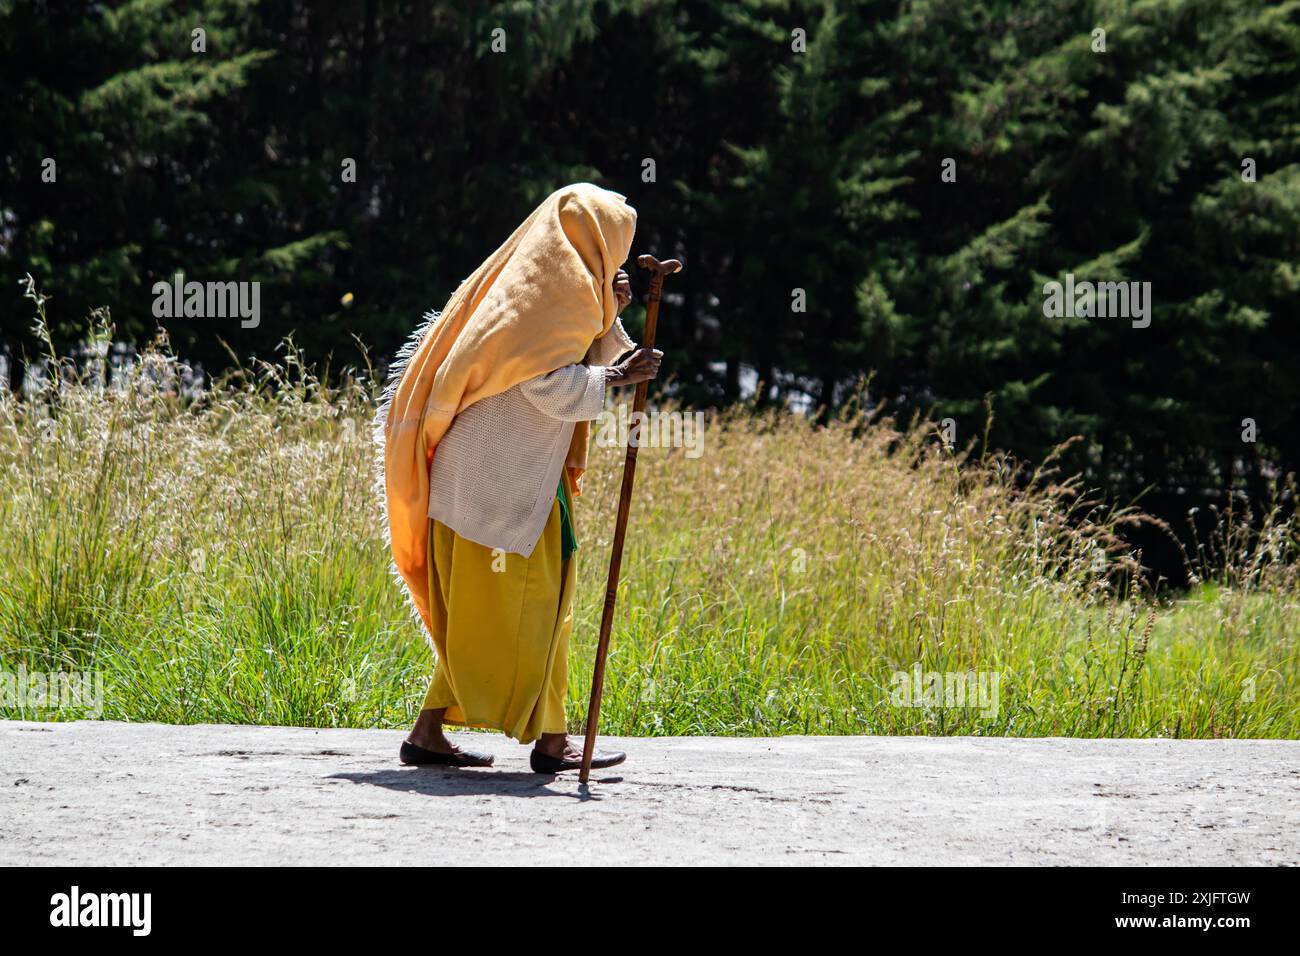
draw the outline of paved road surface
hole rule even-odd
[[[0,721],[0,864],[442,864],[446,863],[1043,864],[1300,864],[1300,742],[846,737],[601,739],[632,754],[624,766],[594,773],[591,788],[580,788],[574,773],[550,778],[529,773],[526,749],[496,735],[474,735],[473,746],[498,754],[493,770],[405,769],[396,762],[400,731],[85,722],[44,724]]]

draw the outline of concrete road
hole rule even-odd
[[[461,735],[461,739],[498,755],[493,770],[402,768],[396,760],[401,731],[200,725],[0,722],[0,864],[711,864],[1300,864],[1300,742],[844,737],[602,739],[602,745],[627,750],[630,760],[580,788],[575,775],[539,776],[528,771],[527,750],[497,735]]]

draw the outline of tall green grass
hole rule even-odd
[[[738,409],[710,419],[703,456],[691,460],[680,450],[642,449],[602,715],[603,732],[634,735],[913,734],[1296,737],[1300,730],[1296,645],[1300,605],[1296,523],[1275,513],[1252,533],[1240,515],[1227,515],[1213,546],[1192,556],[1200,581],[1189,595],[1156,598],[1140,590],[1115,531],[1138,516],[1082,501],[1076,483],[1042,473],[1026,488],[1000,458],[953,456],[924,424],[904,429],[855,409],[822,428],[795,416]],[[283,362],[243,367],[192,400],[176,394],[176,359],[155,347],[114,387],[63,368],[41,396],[0,395],[0,665],[6,671],[99,671],[107,684],[102,717],[127,720],[401,727],[413,720],[434,661],[388,567],[370,432],[375,390],[360,376],[320,382],[289,351]],[[577,513],[581,551],[569,704],[575,730],[582,720],[622,464],[622,450],[594,446]],[[901,707],[891,700],[891,679],[919,664],[922,672],[998,674],[997,716],[960,706]],[[8,718],[65,719],[81,712],[12,706],[0,710]]]

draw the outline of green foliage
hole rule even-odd
[[[1203,586],[1185,599],[1157,601],[1140,592],[1115,534],[1131,514],[1097,506],[1047,468],[1030,487],[1018,488],[1001,455],[958,457],[933,441],[928,424],[905,429],[857,411],[815,427],[797,416],[738,408],[708,423],[700,460],[671,449],[644,447],[601,712],[605,732],[641,735],[897,734],[1047,736],[1295,737],[1300,734],[1294,625],[1300,600],[1300,519],[1271,512],[1257,534],[1231,506],[1190,557]],[[109,381],[71,371],[28,401],[0,391],[0,653],[0,673],[93,672],[102,677],[104,719],[340,726],[409,726],[431,675],[434,659],[390,569],[381,507],[373,488],[372,384],[349,376],[322,381],[292,349],[281,363],[244,367],[196,396],[178,395],[176,357],[151,349]],[[603,601],[606,551],[621,483],[622,449],[596,443],[576,510],[579,543],[568,709],[574,731],[583,717]],[[980,701],[894,697],[899,676],[913,673],[967,674],[997,695]],[[0,719],[80,719],[84,710],[0,699]]]
[[[484,2],[476,4],[219,0],[1,3],[0,277],[10,283],[29,271],[54,292],[50,322],[63,343],[79,337],[92,308],[111,306],[121,334],[141,341],[153,333],[151,286],[179,271],[196,280],[263,280],[263,322],[255,329],[186,318],[169,321],[177,350],[216,369],[235,354],[269,354],[291,332],[315,355],[353,354],[357,339],[386,356],[553,187],[589,178],[626,193],[641,212],[636,249],[685,257],[662,340],[680,397],[707,405],[736,401],[747,370],[765,382],[764,400],[838,406],[864,376],[893,412],[955,417],[960,443],[981,439],[1034,461],[1077,433],[1067,463],[1116,496],[1148,494],[1148,506],[1170,517],[1231,487],[1260,498],[1270,473],[1300,471],[1300,337],[1295,330],[1300,272],[1300,2],[1196,0],[838,0]],[[1042,314],[1042,286],[1065,277],[1152,283],[1152,326],[1138,330],[1122,319],[1049,319]],[[13,288],[0,302],[0,338],[30,350],[24,306]],[[45,157],[58,161],[58,183],[40,181]],[[1258,423],[1258,444],[1240,440],[1244,418]],[[190,49],[195,26],[207,30],[207,52]],[[357,182],[342,181],[343,160],[356,160]],[[808,311],[792,313],[793,289],[803,290]],[[943,161],[956,162],[956,182],[940,181]],[[1257,182],[1242,181],[1244,159],[1256,162]],[[506,52],[491,51],[495,29],[505,30]],[[1106,30],[1106,52],[1094,51],[1093,29]],[[642,181],[644,160],[655,161],[656,181]]]

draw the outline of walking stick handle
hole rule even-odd
[[[653,348],[664,276],[680,271],[682,264],[679,260],[671,259],[661,261],[648,254],[638,256],[637,262],[639,266],[651,272],[650,286],[647,301],[647,313],[642,345],[646,348]],[[648,382],[638,384],[633,411],[643,411],[644,399],[647,390]]]
[[[681,270],[682,264],[679,260],[671,259],[662,261],[649,254],[644,254],[638,257],[638,265],[661,277]]]
[[[630,510],[640,432],[649,381],[643,381],[636,385],[614,537],[612,544],[606,594],[593,672],[592,688],[586,720],[582,764],[578,781],[584,785],[589,778],[598,724],[606,660],[621,568],[621,560]],[[661,261],[650,255],[640,255],[637,262],[651,273],[646,316],[643,347],[653,348],[664,277],[680,270],[683,264],[675,258]]]

